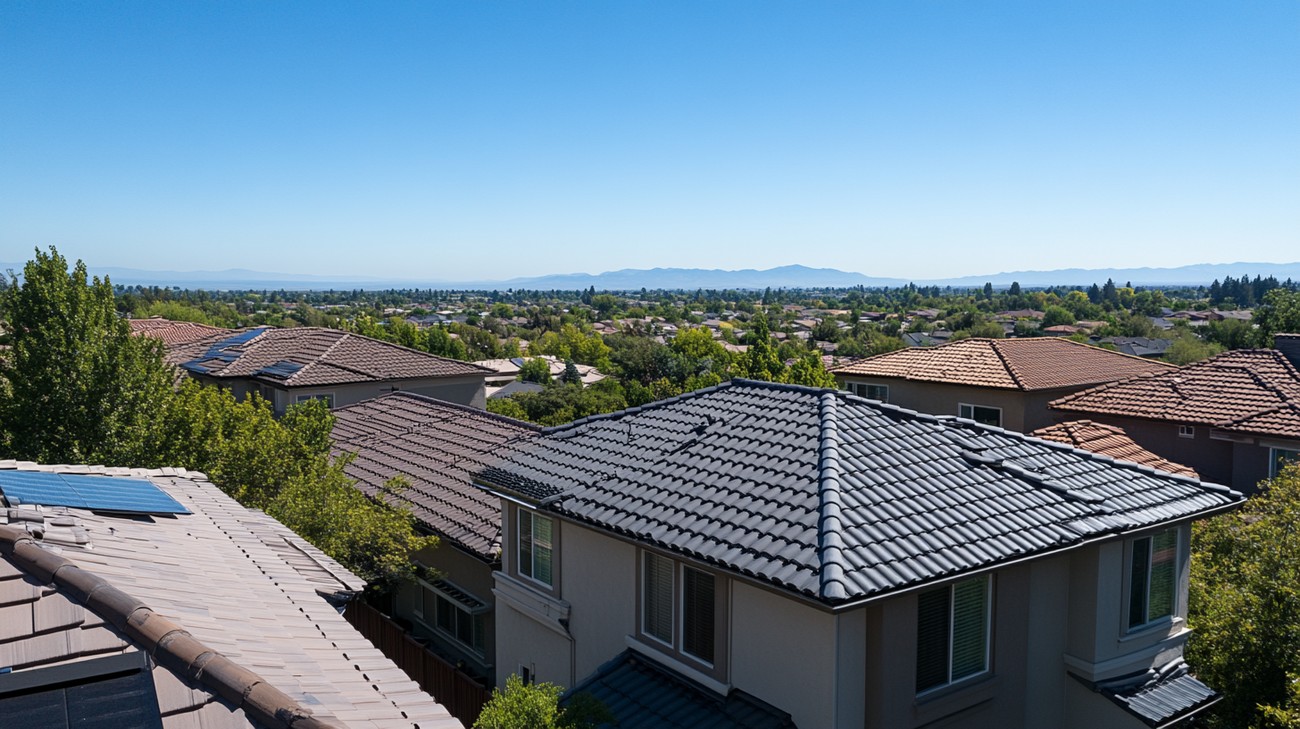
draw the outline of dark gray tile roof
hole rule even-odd
[[[955,418],[924,415],[836,391],[738,380],[664,401],[545,430],[542,437],[508,443],[479,477],[483,485],[541,502],[542,508],[713,564],[831,604],[881,594],[1135,528],[1190,517],[1241,502],[1242,495],[1222,487]]]
[[[1152,727],[1165,727],[1216,702],[1222,697],[1192,675],[1187,664],[1179,659],[1158,669],[1149,670],[1138,675],[1096,684],[1094,688]]]
[[[335,453],[357,453],[357,457],[348,464],[345,471],[367,495],[374,496],[382,492],[391,501],[409,507],[419,521],[437,533],[487,561],[495,561],[499,552],[501,527],[500,499],[473,486],[472,479],[486,458],[509,441],[536,437],[540,427],[473,408],[399,391],[334,410],[335,424],[332,433]],[[382,486],[394,476],[405,476],[411,488],[397,494],[389,494]]]
[[[733,689],[725,696],[719,695],[631,651],[626,651],[599,668],[566,695],[565,702],[576,693],[589,693],[601,702],[615,716],[617,729],[795,729],[790,715],[740,690]]]

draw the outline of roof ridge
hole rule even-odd
[[[618,419],[627,415],[633,415],[653,407],[659,407],[672,403],[696,398],[719,390],[728,389],[736,384],[738,380],[733,379],[708,387],[683,393],[672,397],[607,413],[596,414],[584,417],[564,424],[543,427],[541,431],[542,435],[549,435],[561,433],[592,423]]]
[[[357,332],[345,331],[348,336],[358,337],[384,345],[440,360],[452,362],[480,370],[485,373],[497,374],[496,370],[478,365],[474,362],[458,360],[411,347],[398,343],[372,337]],[[332,330],[327,327],[317,327],[317,329],[323,329],[331,331],[344,331],[342,330]]]
[[[466,405],[440,399],[417,392],[400,390],[395,390],[377,396],[336,408],[335,413],[366,405],[373,402],[392,397],[401,397],[410,398],[466,413],[478,417],[482,417],[537,432],[544,430],[542,425]]]
[[[820,597],[829,600],[842,600],[848,597],[845,581],[845,562],[844,558],[841,514],[844,506],[841,495],[837,397],[834,392],[822,392],[819,405],[819,438],[818,451],[819,463],[818,486],[818,552],[820,572]]]
[[[1015,385],[1022,391],[1027,391],[1028,389],[1020,373],[1002,350],[1000,343],[1007,340],[988,339],[990,347],[998,358],[1003,364]]]
[[[323,330],[342,334],[322,352],[303,365],[301,368],[293,373],[284,381],[287,386],[300,375],[318,364],[346,339],[352,333],[341,330],[334,330],[322,327],[314,327],[311,329]],[[369,376],[374,376],[370,373],[360,371],[349,367],[333,364],[331,365],[357,374]]]
[[[102,577],[84,569],[65,557],[43,549],[27,532],[0,524],[0,550],[15,566],[45,584],[53,584],[65,598],[81,605],[110,623],[164,667],[188,680],[208,688],[265,726],[289,729],[330,729],[339,725],[313,716],[311,711],[259,675],[199,641],[179,625],[113,585]]]

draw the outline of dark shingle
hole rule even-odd
[[[624,412],[589,418],[506,444],[478,476],[485,485],[546,503],[544,508],[831,603],[871,596],[1135,528],[1193,516],[1240,502],[1240,493],[967,421],[924,415],[836,391],[749,381],[735,381]]]
[[[500,545],[501,517],[499,499],[472,486],[472,477],[492,453],[511,440],[536,436],[539,427],[466,406],[449,403],[413,393],[399,391],[334,410],[334,453],[357,453],[344,470],[368,496],[383,494],[389,501],[409,507],[419,521],[437,533],[488,561],[496,560]],[[403,476],[411,486],[394,495],[383,488],[393,476]]]
[[[1151,670],[1132,676],[1095,684],[1093,688],[1152,727],[1164,727],[1185,718],[1218,701],[1222,697],[1190,673],[1186,663],[1179,659],[1163,667]]]

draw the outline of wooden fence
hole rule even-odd
[[[357,599],[347,606],[345,618],[426,692],[432,696],[467,727],[471,727],[492,693],[478,680],[460,671],[451,663],[426,648],[380,611]]]

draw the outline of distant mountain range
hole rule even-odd
[[[508,289],[573,290],[590,288],[614,291],[696,289],[829,288],[857,286],[874,287],[895,287],[913,283],[930,286],[979,287],[989,282],[1000,288],[1016,282],[1025,287],[1088,285],[1112,279],[1115,283],[1151,286],[1201,285],[1230,276],[1274,276],[1281,280],[1300,280],[1300,263],[1234,263],[1226,264],[1199,264],[1170,268],[1067,269],[1043,271],[1020,271],[942,279],[908,279],[870,276],[859,273],[794,265],[762,270],[733,270],[678,268],[626,269],[598,274],[574,273],[491,281],[453,281],[425,279],[271,273],[241,269],[183,272],[110,267],[91,267],[91,274],[108,276],[118,285],[149,285],[213,289],[276,289],[299,290],[415,288],[504,290]],[[23,264],[0,264],[0,269],[21,270]]]

